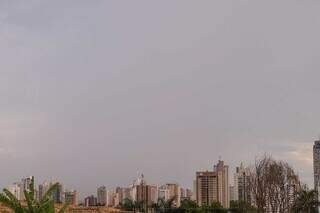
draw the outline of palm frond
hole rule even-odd
[[[28,212],[31,213],[35,213],[34,211],[33,202],[33,198],[32,194],[33,196],[32,192],[27,192],[29,191],[24,190],[24,193],[26,200],[28,208]]]
[[[6,197],[11,201],[12,205],[16,206],[17,208],[21,208],[21,205],[19,201],[9,190],[5,188],[4,190],[3,188],[3,192]]]
[[[13,210],[17,213],[23,213],[23,209],[20,203],[11,192],[6,189],[2,190],[5,192],[1,193],[0,194],[0,203],[1,203],[5,206]]]
[[[58,189],[59,185],[58,181],[57,183],[54,184],[49,188],[40,202],[41,203],[43,203],[41,202],[47,198],[51,197],[52,193],[56,190]]]

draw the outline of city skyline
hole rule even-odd
[[[137,176],[132,175],[130,181],[124,184],[114,184],[116,185],[105,184],[109,181],[106,181],[102,183],[95,183],[96,188],[93,188],[88,191],[81,191],[77,190],[81,198],[83,198],[86,196],[94,194],[99,187],[107,187],[108,190],[114,190],[118,187],[123,187],[130,186],[133,182],[129,182],[136,179],[140,174],[145,174],[141,171],[136,173]],[[229,181],[228,186],[234,186],[234,176],[238,170],[238,166],[246,165],[245,169],[250,168],[254,165],[253,161],[248,163],[240,160],[235,167],[229,167],[229,172],[228,177]],[[173,178],[165,175],[161,178],[169,180],[168,181],[164,181],[156,183],[157,182],[148,182],[148,183],[157,185],[167,183],[176,183],[188,189],[194,189],[194,184],[195,178],[187,182],[187,184],[182,184],[177,180],[171,179]],[[37,180],[37,184],[51,183],[56,182],[64,183],[62,179],[58,177],[53,178],[49,176],[47,179]],[[200,170],[207,171],[214,166],[214,162],[207,167],[202,167],[198,169],[194,170],[194,174],[193,175],[197,174]],[[73,190],[82,188],[81,184],[77,186],[71,182],[72,187],[67,187],[66,190]],[[312,167],[312,181],[315,182],[316,180],[314,175],[315,175],[313,168],[317,163],[317,157],[314,162],[312,162],[313,166]],[[302,184],[307,184],[308,188],[313,188],[314,184],[311,182],[307,182],[302,179],[301,178]],[[12,185],[18,183],[13,180],[19,180],[19,178],[12,180],[2,188],[5,188]],[[299,176],[299,170],[292,165],[294,170]],[[318,142],[318,140],[315,140],[311,147]],[[215,160],[220,162],[221,156]],[[25,175],[21,177],[32,177],[33,175],[29,176]],[[149,177],[149,180],[153,180],[155,178]],[[278,160],[286,160],[281,158]],[[313,155],[312,158],[315,156],[317,155]],[[266,152],[265,154],[269,155]]]
[[[128,201],[140,203],[146,208],[154,206],[153,204],[173,199],[173,206],[179,208],[182,202],[189,201],[196,203],[198,206],[209,205],[215,202],[219,203],[225,208],[229,208],[232,202],[237,201],[244,201],[252,205],[256,202],[252,199],[255,193],[251,190],[252,185],[247,184],[255,178],[256,170],[247,166],[242,163],[236,169],[233,174],[233,181],[230,175],[229,166],[220,158],[217,163],[212,166],[211,170],[199,171],[195,172],[194,189],[184,188],[178,183],[151,184],[146,180],[144,175],[140,174],[131,184],[124,187],[119,185],[110,189],[102,185],[96,188],[96,194],[86,195],[81,198],[78,191],[73,189],[71,190],[65,187],[62,182],[58,182],[58,187],[53,192],[53,201],[57,204],[69,203],[73,206],[82,206],[86,207],[95,206],[101,206],[117,208],[126,208]],[[284,185],[285,193],[291,204],[294,202],[296,194],[299,190],[304,188],[304,183],[300,182],[299,178],[291,168],[286,166],[286,162],[277,161],[267,156],[262,156],[257,162],[262,162],[265,160],[271,164],[276,163],[284,169],[278,174],[282,173],[291,174],[288,176],[278,175],[286,181]],[[15,182],[7,188],[20,201],[24,201],[23,191],[30,191],[32,186],[34,186],[35,199],[41,200],[42,197],[55,182],[47,181],[40,184],[30,184],[35,180],[33,176],[21,178],[21,182]],[[315,165],[318,165],[318,158],[315,156]],[[315,145],[319,142],[320,141],[315,141]],[[316,150],[315,155],[319,155]],[[273,177],[268,175],[264,177]]]
[[[1,60],[0,83],[0,189],[31,174],[41,180],[60,180],[66,185],[88,195],[93,194],[99,185],[112,186],[124,186],[142,172],[146,175],[151,183],[169,183],[175,181],[188,188],[192,188],[195,172],[210,169],[220,157],[227,163],[232,174],[241,161],[248,165],[254,162],[255,157],[266,153],[292,164],[302,181],[313,187],[312,145],[320,131],[319,69],[320,45],[318,41],[320,20],[319,8],[320,2],[268,1],[263,2],[223,1],[196,2],[192,1],[134,1],[123,3],[115,0],[107,1],[46,1],[32,0],[28,1],[2,0],[0,4],[0,56]]]
[[[186,195],[188,190],[192,193],[187,199],[193,200],[200,205],[203,203],[210,203],[215,200],[220,202],[224,207],[228,207],[230,201],[235,200],[250,200],[247,193],[248,187],[247,183],[250,173],[254,168],[254,164],[249,165],[245,165],[240,161],[240,167],[236,167],[234,170],[230,170],[228,165],[219,157],[218,163],[211,166],[214,170],[208,169],[201,171],[196,170],[194,179],[192,181],[192,187],[181,185],[179,182],[175,181],[163,183],[151,183],[146,180],[144,174],[142,173],[130,182],[125,185],[120,185],[118,184],[107,188],[104,184],[97,184],[95,191],[97,193],[85,193],[80,191],[75,188],[66,187],[61,180],[35,180],[33,176],[22,177],[21,182],[15,181],[5,187],[10,191],[19,199],[24,199],[23,194],[23,189],[30,190],[29,187],[32,177],[35,181],[35,187],[37,195],[40,199],[49,187],[55,183],[59,183],[59,192],[54,199],[56,203],[63,203],[65,198],[62,198],[63,194],[68,194],[73,203],[81,203],[83,204],[87,202],[86,199],[95,199],[95,205],[102,204],[101,197],[105,196],[108,197],[108,192],[117,193],[118,189],[124,193],[122,190],[128,189],[132,189],[132,187],[137,186],[141,188],[140,191],[144,191],[145,186],[148,191],[148,187],[156,187],[157,196],[147,202],[155,203],[158,198],[162,197],[166,200],[176,196],[176,206],[180,206],[181,199]],[[167,190],[168,188],[174,191],[178,190],[175,195],[171,194],[166,195],[167,192],[159,192],[162,190]],[[209,190],[210,196],[207,194],[202,195],[201,188],[205,186]],[[210,186],[208,182],[204,182],[205,185],[201,186],[201,178],[205,177],[206,181],[208,181],[207,177],[211,177],[210,182]],[[74,192],[76,193],[77,200],[71,197]],[[147,199],[143,194],[140,194],[142,200]],[[206,201],[201,201],[201,196],[205,196]],[[318,165],[317,158],[315,159],[314,165]],[[104,205],[108,206],[109,201],[105,201]],[[301,182],[302,186],[303,185],[308,183]],[[183,194],[181,190],[186,190]],[[130,196],[137,196],[131,194],[130,192]],[[316,175],[314,180],[316,183]],[[81,189],[81,186],[76,187]],[[313,186],[306,186],[312,188],[312,187]],[[315,141],[316,144],[319,141]]]

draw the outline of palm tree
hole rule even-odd
[[[22,205],[18,199],[8,190],[7,189],[3,189],[3,193],[0,193],[0,203],[1,203],[5,206],[11,209],[16,213],[55,213],[54,201],[53,201],[52,197],[52,193],[58,188],[59,184],[60,183],[56,183],[50,187],[43,197],[39,202],[35,198],[34,183],[34,179],[33,177],[29,186],[30,190],[29,191],[25,190],[24,189],[24,194],[26,201],[27,205]],[[64,213],[68,205],[66,203],[59,211],[59,213]]]
[[[316,190],[311,190],[303,189],[297,193],[297,196],[294,203],[292,208],[293,212],[297,213],[301,212],[310,213],[315,213],[318,211],[319,203],[318,198],[318,194]]]

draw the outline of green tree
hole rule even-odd
[[[306,213],[315,213],[318,211],[319,203],[318,198],[318,194],[316,190],[311,190],[303,189],[298,192],[292,208],[292,212],[297,213],[303,212]]]
[[[257,212],[256,208],[251,205],[247,202],[243,201],[231,201],[230,204],[229,212],[234,213],[253,213]]]
[[[127,198],[125,198],[123,202],[121,207],[122,207],[123,210],[130,211],[134,211],[135,208],[134,203],[131,199]]]
[[[146,202],[144,201],[135,201],[134,204],[134,208],[135,206],[134,211],[146,212],[147,210]]]
[[[39,201],[36,200],[35,195],[34,179],[33,177],[29,186],[30,190],[29,191],[25,190],[24,189],[24,194],[26,201],[26,205],[22,205],[20,201],[8,190],[7,189],[3,189],[3,191],[0,195],[0,203],[1,203],[5,206],[11,209],[16,213],[54,213],[55,211],[54,202],[52,198],[52,195],[53,191],[57,189],[58,185],[58,183],[55,184],[50,187],[42,199]],[[59,211],[59,213],[64,213],[68,205],[66,203]]]
[[[164,198],[159,198],[157,202],[158,203],[156,203],[152,206],[156,213],[166,213],[173,212],[175,210],[174,206],[174,202],[175,198],[174,197],[168,200],[162,199]]]
[[[202,205],[200,209],[201,213],[226,213],[228,212],[227,209],[223,208],[223,207],[220,202],[214,202],[209,205]]]
[[[183,200],[181,202],[180,210],[181,208],[182,212],[189,213],[194,213],[199,212],[199,208],[197,203],[194,201],[187,199]]]
[[[145,206],[143,201],[133,201],[132,199],[126,198],[125,198],[121,206],[122,209],[128,211],[138,211],[143,212],[145,211],[144,206]]]

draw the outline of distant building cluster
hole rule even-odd
[[[79,198],[78,193],[76,190],[66,190],[61,183],[58,183],[58,187],[57,188],[52,194],[52,199],[53,199],[55,203],[68,203],[71,205],[78,205]],[[25,201],[24,192],[25,191],[30,191],[31,189],[31,182],[33,178],[33,176],[28,177],[24,178],[19,182],[16,182],[9,186],[8,189],[17,199],[21,201]],[[37,200],[39,200],[43,199],[45,195],[48,190],[55,182],[44,182],[44,183],[38,185],[38,186],[34,185],[35,196]]]
[[[150,206],[158,201],[158,199],[162,199],[166,201],[173,198],[173,205],[177,207],[181,206],[181,201],[187,199],[197,201],[198,205],[208,204],[214,201],[220,202],[223,206],[227,207],[229,206],[230,196],[234,193],[230,191],[228,173],[228,167],[223,161],[219,161],[218,164],[213,167],[213,171],[196,172],[196,179],[194,182],[194,189],[183,188],[177,183],[168,183],[161,185],[149,184],[145,179],[143,173],[127,187],[117,187],[114,189],[107,189],[107,187],[103,186],[98,187],[96,195],[91,195],[84,198],[81,202],[77,190],[66,190],[61,183],[53,193],[52,197],[55,203],[68,203],[72,205],[117,207],[122,205],[126,199],[132,200],[134,202],[141,202],[145,205]],[[17,199],[22,201],[25,200],[23,190],[30,190],[30,184],[33,177],[24,178],[19,182],[15,182],[7,188],[14,194]],[[50,187],[55,182],[43,182],[43,183],[34,188],[38,201],[42,199]],[[239,191],[244,190],[240,181],[233,190],[239,189]],[[235,197],[238,198],[240,194]]]
[[[181,188],[179,184],[175,183],[168,183],[160,186],[156,185],[148,184],[145,179],[143,173],[140,177],[133,181],[133,183],[127,187],[118,187],[114,189],[108,189],[104,186],[99,187],[97,190],[97,196],[92,195],[85,198],[84,206],[100,206],[117,207],[124,203],[126,199],[132,200],[134,202],[141,202],[145,205],[149,206],[157,202],[160,198],[165,200],[174,199],[174,205],[179,207],[181,203],[181,199],[191,199],[192,195],[192,191],[189,189],[185,189]]]
[[[158,201],[158,199],[162,199],[166,201],[170,199],[174,199],[174,205],[179,208],[182,200],[191,200],[195,201],[200,205],[208,205],[214,202],[219,202],[227,209],[230,205],[230,200],[242,200],[251,202],[251,199],[248,187],[248,170],[242,163],[235,171],[233,184],[229,184],[229,166],[225,165],[224,161],[220,160],[213,167],[211,171],[200,171],[196,172],[196,176],[193,184],[193,190],[187,188],[183,188],[177,183],[168,183],[161,185],[148,184],[144,177],[143,173],[127,187],[117,187],[114,189],[107,189],[107,187],[103,186],[98,187],[96,195],[91,195],[86,197],[81,202],[77,190],[68,190],[64,189],[63,185],[59,183],[59,187],[53,192],[53,199],[55,203],[68,203],[72,205],[97,206],[118,207],[122,205],[127,198],[135,202],[142,202],[146,205],[150,206]],[[15,195],[18,200],[25,200],[23,190],[29,190],[32,177],[22,178],[21,182],[15,182],[7,188]],[[53,182],[45,182],[39,185],[35,189],[37,199],[41,200]]]

